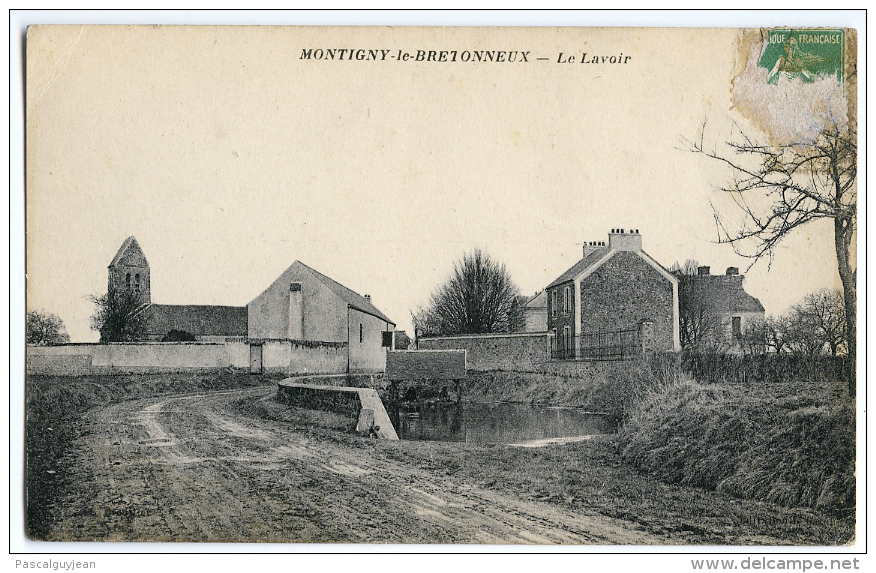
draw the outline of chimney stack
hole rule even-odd
[[[614,250],[629,251],[642,251],[642,239],[638,229],[633,229],[625,230],[621,228],[613,229],[609,235],[609,248]]]
[[[740,270],[736,267],[728,267],[726,271],[726,275],[731,276],[738,275]]]
[[[287,338],[291,340],[304,340],[304,324],[302,284],[299,282],[291,282],[289,290],[288,320],[287,329]]]
[[[366,302],[370,304],[371,302],[371,298],[370,294],[365,294],[364,297]]]
[[[585,258],[590,254],[598,249],[605,248],[606,245],[604,241],[590,241],[584,243],[583,248],[583,258]]]
[[[697,267],[697,274],[701,276],[706,276],[710,275],[710,267],[708,266],[701,266]]]

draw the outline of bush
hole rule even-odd
[[[751,380],[756,380],[769,384],[793,381],[821,381],[834,378],[847,382],[853,374],[849,356],[832,356],[822,355],[814,356],[795,354],[769,354],[738,355],[713,352],[699,352],[686,350],[682,354],[682,365],[684,370],[697,381],[716,383],[745,383]]]
[[[162,338],[161,342],[183,342],[196,341],[196,336],[188,332],[182,330],[172,329]]]

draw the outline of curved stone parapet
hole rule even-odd
[[[363,410],[371,410],[373,414],[373,425],[379,438],[393,440],[399,439],[395,429],[376,390],[371,388],[312,384],[306,383],[309,377],[301,377],[286,378],[278,382],[278,393],[288,403],[304,408],[331,411],[346,415],[358,421],[360,414]],[[327,376],[315,376],[314,379],[325,379]]]

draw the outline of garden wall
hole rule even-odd
[[[32,375],[86,375],[213,371],[226,368],[250,369],[250,343],[241,341],[207,343],[200,342],[77,344],[54,346],[28,346],[26,350],[26,373]],[[288,374],[335,374],[347,372],[346,344],[273,340],[256,342],[262,349],[262,368],[264,372],[278,372]]]
[[[418,350],[466,350],[466,367],[470,370],[480,371],[499,370],[510,370],[536,372],[539,366],[547,361],[549,356],[549,333],[514,333],[512,334],[490,334],[447,337],[421,338],[418,343]]]

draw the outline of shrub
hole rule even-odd
[[[186,331],[173,329],[162,338],[161,342],[184,342],[195,341],[196,337],[192,334]]]

